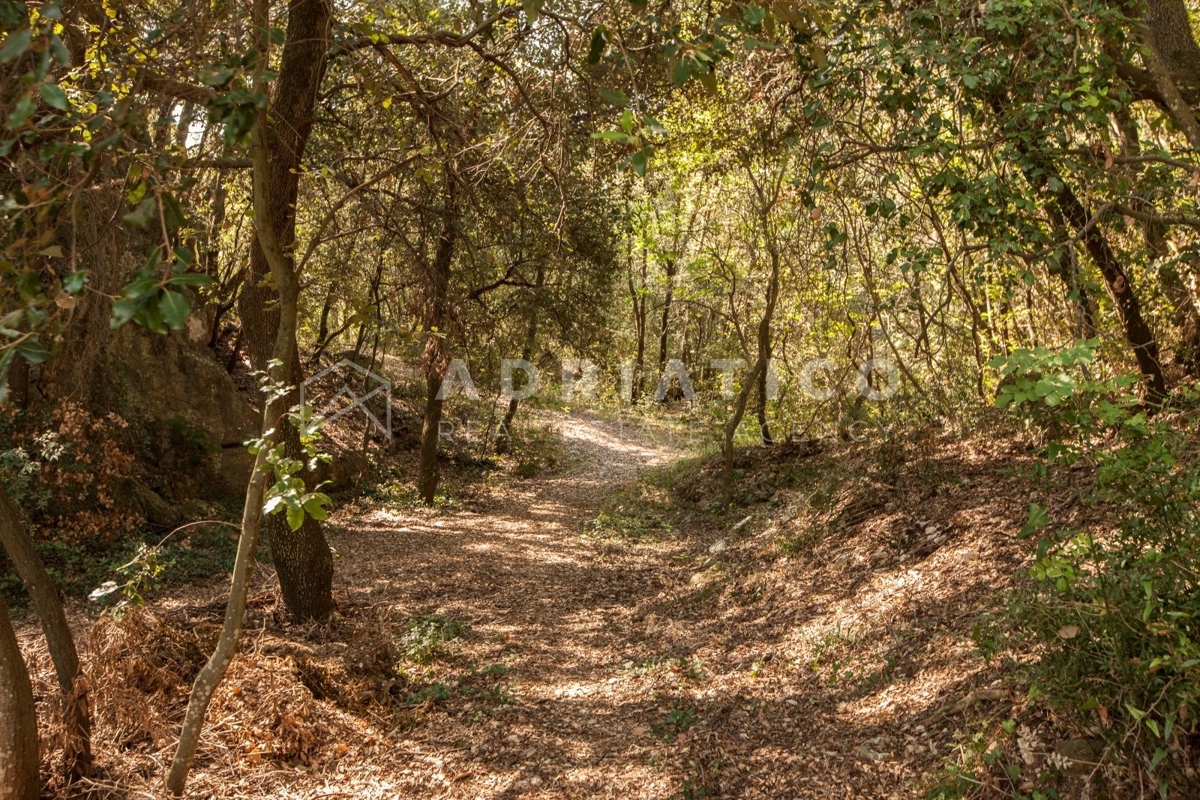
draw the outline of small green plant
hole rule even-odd
[[[408,695],[405,699],[405,704],[411,706],[421,706],[427,703],[434,704],[448,700],[455,694],[455,688],[442,683],[436,683],[431,686],[423,688]]]
[[[670,523],[650,509],[620,505],[612,511],[602,511],[588,523],[589,530],[595,534],[614,536],[620,538],[637,539],[668,532],[672,529]]]
[[[135,555],[131,560],[116,568],[116,572],[125,579],[123,583],[108,580],[89,595],[91,601],[107,605],[111,604],[111,612],[114,618],[119,621],[131,606],[142,606],[145,602],[144,594],[158,588],[161,582],[160,577],[166,568],[162,558],[163,550],[162,545],[148,545],[141,542]],[[113,600],[118,594],[122,597],[114,603]]]
[[[699,717],[693,709],[685,707],[672,707],[668,712],[666,722],[650,726],[653,732],[663,741],[672,741],[680,734],[699,723]]]
[[[403,659],[411,663],[426,664],[437,659],[443,650],[445,643],[457,638],[466,633],[470,627],[467,622],[440,615],[410,618],[402,627],[397,642],[398,649]]]
[[[53,498],[52,491],[34,480],[45,464],[55,464],[66,452],[67,446],[61,442],[56,431],[46,431],[33,436],[31,449],[19,445],[0,453],[0,471],[8,477],[10,494],[13,500],[22,508],[41,513],[47,510]]]

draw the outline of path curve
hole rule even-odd
[[[663,434],[655,435],[639,425],[589,415],[553,417],[567,455],[567,466],[556,474],[505,483],[483,513],[464,511],[439,515],[377,509],[354,521],[332,542],[339,552],[339,589],[359,602],[388,602],[409,615],[439,614],[469,621],[472,633],[464,647],[476,662],[507,666],[512,705],[483,708],[477,704],[452,702],[409,734],[401,749],[438,753],[438,770],[414,770],[403,789],[451,797],[672,797],[672,781],[644,757],[660,743],[651,726],[662,716],[655,701],[624,680],[629,660],[631,617],[640,602],[660,592],[672,567],[652,545],[620,544],[582,534],[607,499],[650,467],[665,465],[685,455]]]

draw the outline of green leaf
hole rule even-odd
[[[590,47],[588,57],[588,63],[595,64],[600,61],[608,44],[608,30],[603,26],[599,26],[594,32],[590,43]]]
[[[50,106],[64,112],[70,110],[70,102],[65,92],[60,86],[50,83],[44,83],[40,85],[39,90],[44,101]]]
[[[644,176],[646,172],[648,164],[648,156],[646,150],[641,150],[631,155],[629,161],[631,168],[640,176]]]
[[[138,313],[141,308],[142,304],[140,300],[135,298],[119,298],[113,302],[110,323],[110,328],[114,330],[129,322]]]
[[[755,28],[759,27],[765,19],[766,13],[762,7],[755,5],[751,5],[746,8],[743,13],[743,18],[748,25]]]
[[[35,104],[30,94],[25,94],[14,106],[7,120],[7,125],[10,130],[16,130],[22,126],[36,110]]]
[[[209,86],[217,88],[224,87],[236,75],[236,70],[232,68],[211,67],[201,71],[200,78],[201,82]]]
[[[172,276],[167,283],[177,286],[185,286],[200,287],[209,285],[214,282],[210,275],[202,273],[182,273]]]
[[[50,42],[51,50],[55,58],[63,67],[70,67],[70,57],[69,52],[61,40],[58,34],[52,34]]]
[[[682,87],[692,75],[692,62],[688,59],[681,59],[673,66],[671,74],[671,80],[674,86],[678,87]]]
[[[29,48],[31,41],[31,29],[25,28],[10,35],[0,47],[0,63],[6,63],[14,60],[20,57]]]
[[[1016,538],[1023,539],[1045,528],[1050,523],[1050,519],[1047,509],[1033,502],[1029,509],[1027,523],[1018,534]]]
[[[122,222],[130,227],[139,228],[144,228],[151,220],[155,212],[157,205],[153,197],[147,197],[140,202],[133,211],[126,214],[122,217]]]
[[[76,295],[82,292],[89,279],[88,270],[79,270],[67,276],[63,279],[63,288],[68,294]]]
[[[305,513],[303,508],[297,505],[287,507],[287,519],[289,526],[292,531],[298,530],[303,524],[305,517]]]
[[[185,268],[191,265],[195,258],[194,252],[189,248],[182,245],[174,247],[173,251],[176,257]]]
[[[303,504],[303,509],[311,517],[316,520],[321,521],[327,519],[328,513],[325,508],[324,502],[327,498],[314,495]]]
[[[46,348],[35,338],[29,338],[16,345],[16,352],[18,356],[31,363],[36,364],[40,364],[48,360],[51,356],[50,351]]]
[[[629,106],[629,99],[622,91],[615,89],[610,89],[601,87],[597,91],[603,99],[609,103],[618,107],[625,108]]]
[[[592,137],[599,140],[612,141],[620,143],[635,143],[637,138],[621,131],[604,131],[594,133]]]
[[[187,300],[183,295],[173,291],[165,290],[160,298],[158,306],[163,322],[173,329],[177,330],[183,327],[190,313],[190,307]]]

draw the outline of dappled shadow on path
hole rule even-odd
[[[470,621],[471,634],[455,646],[460,665],[504,665],[500,700],[458,693],[421,710],[417,721],[395,733],[394,748],[436,756],[437,770],[413,765],[406,787],[457,797],[675,797],[690,791],[700,797],[905,797],[942,758],[951,742],[943,724],[953,702],[970,695],[981,679],[982,661],[964,670],[972,646],[951,609],[970,616],[996,593],[996,574],[1011,572],[1018,556],[990,535],[966,530],[980,519],[1011,527],[1017,510],[996,507],[996,492],[955,498],[956,536],[910,561],[877,562],[862,557],[864,542],[893,535],[899,516],[884,514],[779,566],[771,529],[757,537],[749,524],[738,557],[722,557],[714,567],[696,572],[710,541],[615,541],[581,535],[603,501],[649,465],[667,463],[679,453],[587,419],[570,421],[563,438],[576,455],[570,468],[552,477],[506,485],[486,513],[431,514],[377,509],[346,526],[333,542],[342,556],[342,597],[348,606],[385,605],[402,617],[438,614]],[[931,453],[924,470],[991,481],[992,462],[973,465]]]

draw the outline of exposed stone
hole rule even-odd
[[[206,345],[203,325],[192,325],[179,332],[158,335],[131,324],[109,334],[96,359],[87,403],[93,408],[117,413],[130,423],[130,429],[140,440],[141,455],[149,471],[147,481],[158,495],[180,498],[196,497],[240,504],[254,459],[242,444],[259,433],[260,415],[238,391],[233,380]],[[62,395],[71,387],[57,386],[54,393]]]
[[[1092,739],[1072,739],[1062,741],[1055,745],[1054,751],[1065,763],[1063,770],[1066,774],[1079,775],[1092,771],[1099,762],[1103,752],[1103,742]]]

